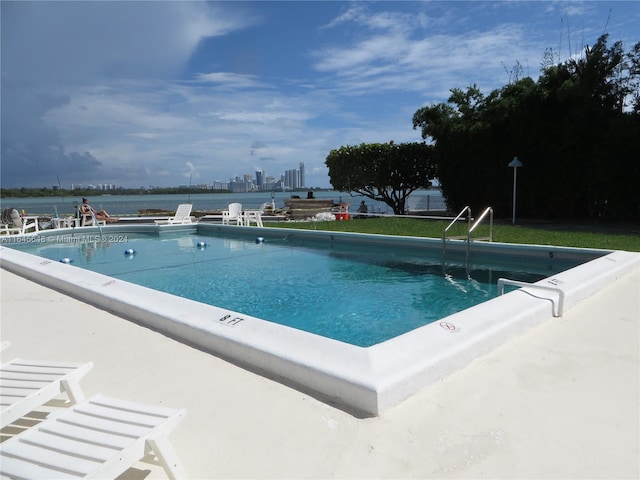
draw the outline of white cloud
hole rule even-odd
[[[245,26],[251,21],[232,15],[220,15],[216,5],[199,2],[119,2],[116,9],[113,2],[3,2],[3,16],[9,16],[10,21],[3,22],[3,40],[22,47],[3,49],[3,71],[17,81],[50,85],[57,82],[76,83],[93,78],[115,75],[122,77],[174,73],[180,69],[203,37],[222,35]]]
[[[178,86],[165,79],[177,78],[203,38],[227,34],[255,22],[255,18],[217,3],[195,2],[2,2],[2,151],[3,184],[29,181],[38,184],[50,184],[52,175],[59,173],[69,176],[76,174],[78,157],[84,158],[86,164],[82,174],[93,178],[81,179],[83,183],[122,183],[125,178],[132,179],[162,172],[167,160],[166,149],[161,148],[173,137],[176,150],[181,150],[174,132],[186,130],[195,123],[186,111],[172,112],[170,104],[185,103]]]
[[[260,86],[260,82],[257,81],[257,77],[254,75],[240,74],[229,72],[213,72],[211,73],[201,73],[196,76],[196,80],[203,83],[209,83],[224,87],[235,89],[238,88],[247,88]]]
[[[121,183],[129,177],[137,184],[169,184],[188,175],[207,183],[255,171],[258,167],[274,177],[304,161],[309,172],[320,175],[312,184],[328,185],[324,160],[330,150],[345,144],[387,141],[420,141],[420,133],[412,129],[411,116],[424,103],[445,101],[452,87],[464,88],[476,81],[485,93],[509,81],[505,68],[516,63],[534,66],[524,74],[535,75],[548,38],[526,18],[482,23],[478,19],[489,13],[494,16],[522,8],[523,2],[464,2],[446,2],[316,3],[327,11],[345,8],[300,36],[301,48],[281,42],[274,53],[258,44],[278,39],[279,31],[269,30],[269,38],[259,28],[280,19],[267,2],[2,2],[2,111],[3,184],[6,180],[6,161],[16,165],[10,172],[21,182],[26,164],[41,184],[51,184],[57,172],[76,172],[78,160],[88,163],[88,178],[77,180],[82,183]],[[243,73],[234,55],[236,43],[241,53],[246,44],[251,52],[273,53],[273,57],[262,59],[268,73],[253,67],[250,74]],[[543,10],[550,4],[560,20],[564,4],[540,3],[539,23],[549,21]],[[299,19],[307,25],[316,25],[308,19]],[[290,61],[290,50],[298,54]]]
[[[408,19],[406,15],[367,15],[367,11],[361,7],[354,7],[349,15],[345,14],[335,24],[352,21],[372,28],[370,34],[355,41],[343,45],[314,50],[311,54],[315,61],[314,67],[321,72],[333,74],[336,90],[367,94],[373,90],[401,90],[425,93],[431,90],[433,97],[453,87],[465,87],[474,82],[473,78],[493,80],[491,87],[503,78],[503,64],[512,65],[517,61],[527,63],[533,51],[539,58],[545,49],[527,40],[521,25],[505,24],[485,30],[462,31],[457,34],[432,33],[424,27],[429,23],[424,15],[418,16],[423,20]]]

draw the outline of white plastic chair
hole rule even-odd
[[[87,214],[80,214],[80,226],[84,227],[91,226],[103,225],[103,226],[107,225],[105,220],[99,220],[94,216],[96,215],[89,213],[85,213]]]
[[[250,226],[252,222],[255,222],[257,227],[263,227],[263,223],[261,217],[267,204],[263,203],[259,209],[255,210],[245,210],[244,214],[245,218],[244,225]]]
[[[24,234],[29,232],[32,228],[35,232],[39,232],[38,216],[30,216],[22,217],[16,208],[13,209],[5,209],[2,216],[3,218],[1,231],[7,234]]]
[[[82,227],[106,225],[106,220],[98,220],[94,213],[90,211],[82,214],[82,206],[75,204],[76,212],[76,220],[64,219],[63,222],[56,222],[60,225],[61,224],[65,226],[78,226]]]
[[[66,393],[71,403],[76,403],[85,399],[78,382],[83,377],[94,367],[92,362],[81,364],[63,362],[28,360],[18,358],[3,364],[0,368],[0,428],[8,425],[56,397],[62,392]]]
[[[234,221],[236,225],[244,225],[244,218],[241,203],[232,203],[228,205],[228,210],[222,211],[222,224],[226,225],[230,225],[230,222]]]
[[[2,442],[0,452],[0,478],[38,479],[87,478],[114,479],[140,461],[156,458],[171,479],[182,479],[189,478],[178,456],[169,441],[168,435],[182,419],[186,412],[161,406],[143,404],[98,395],[67,409],[61,409],[44,421]]]
[[[193,205],[189,204],[180,204],[177,208],[175,215],[173,217],[169,217],[167,220],[156,220],[155,223],[158,224],[185,224],[192,223],[191,213]]]

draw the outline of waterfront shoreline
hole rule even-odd
[[[179,204],[188,203],[193,205],[193,210],[199,212],[219,212],[226,209],[230,203],[242,203],[244,208],[255,209],[266,203],[275,203],[276,210],[285,208],[284,202],[297,192],[250,192],[246,193],[222,193],[118,195],[103,195],[89,198],[91,204],[99,210],[106,210],[110,215],[119,217],[138,216],[140,211],[149,210],[159,210],[173,213]],[[82,202],[82,197],[65,197],[53,196],[49,197],[2,198],[1,202],[2,208],[13,208],[26,211],[28,215],[48,217],[75,215],[75,208]],[[334,191],[318,191],[314,193],[316,199],[331,199],[335,203],[350,203],[349,210],[355,212],[361,200],[365,200],[370,213],[394,214],[387,204],[360,196],[351,197],[347,193]],[[446,211],[441,191],[434,189],[416,191],[410,195],[408,205],[409,212],[426,211]]]

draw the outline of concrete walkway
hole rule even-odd
[[[628,275],[559,317],[548,321],[477,360],[376,418],[359,419],[299,392],[37,284],[0,269],[1,293],[1,341],[10,341],[12,345],[1,353],[3,362],[16,357],[95,362],[95,367],[81,382],[86,395],[101,393],[133,400],[188,409],[188,415],[170,437],[193,479],[270,478],[488,478],[557,479],[581,478],[638,479],[640,475],[640,270]],[[121,477],[129,479],[167,478],[161,469],[140,463]],[[2,429],[2,438],[15,433],[16,427]]]

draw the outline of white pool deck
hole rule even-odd
[[[95,362],[95,367],[81,382],[86,394],[102,393],[127,399],[188,409],[187,417],[170,436],[192,479],[271,478],[559,478],[640,479],[640,273],[638,269],[570,309],[561,318],[551,318],[375,417],[360,419],[289,387],[253,373],[119,317],[0,269],[1,313],[0,336],[12,344],[1,353],[2,363],[16,357]],[[129,479],[167,478],[161,469],[140,463],[121,477]],[[2,429],[2,439],[17,432],[15,426]]]

